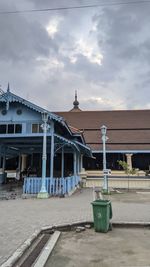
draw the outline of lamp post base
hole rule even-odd
[[[102,189],[101,193],[105,195],[110,195],[112,193],[110,191],[106,189]]]
[[[38,199],[45,199],[49,198],[49,194],[46,192],[39,192],[37,196]]]

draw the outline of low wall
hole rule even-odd
[[[122,188],[129,189],[127,188],[134,189],[150,189],[150,179],[130,177],[129,178],[125,177],[121,177],[123,178],[108,178],[108,186],[114,188]],[[102,187],[103,185],[103,178],[84,178],[84,186],[87,187]]]
[[[93,171],[86,170],[85,173],[86,171],[86,176],[93,177],[93,176],[96,177],[94,176],[100,177],[98,176],[103,176],[103,171],[101,170],[91,170]],[[128,175],[122,170],[116,171],[118,170],[111,170],[111,176],[120,177],[128,177]],[[145,176],[145,172],[141,170],[138,170],[135,175],[131,175],[134,177],[134,176],[137,177],[135,176],[141,177]]]

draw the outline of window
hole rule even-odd
[[[43,133],[42,126],[41,128],[41,124],[32,124],[32,133]]]
[[[16,124],[15,127],[15,133],[22,133],[22,125],[20,124]]]
[[[8,124],[8,129],[7,133],[9,134],[13,134],[14,132],[14,124]]]
[[[0,134],[15,134],[22,133],[22,124],[0,124]]]
[[[39,124],[32,124],[32,133],[38,133],[39,131]]]
[[[0,125],[0,134],[6,134],[6,125]]]

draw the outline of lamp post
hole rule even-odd
[[[102,139],[103,145],[103,170],[104,178],[103,191],[107,193],[108,191],[108,179],[107,175],[106,171],[107,173],[106,166],[106,142],[108,139],[107,135],[106,137],[107,128],[104,124],[101,128]]]
[[[43,146],[42,163],[42,184],[40,192],[38,194],[37,198],[48,198],[48,193],[46,189],[46,164],[47,156],[46,152],[47,140],[47,131],[50,127],[47,123],[48,119],[48,115],[47,112],[43,112],[42,117],[43,125],[42,123],[41,127],[43,131]]]

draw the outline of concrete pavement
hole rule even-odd
[[[45,200],[35,199],[23,199],[19,198],[15,200],[1,200],[0,203],[0,264],[6,260],[24,241],[32,235],[34,231],[39,229],[44,226],[48,226],[53,225],[64,223],[71,223],[77,221],[85,221],[92,220],[92,209],[91,204],[93,197],[92,189],[85,189],[81,192],[77,192],[70,197],[66,198],[50,198]],[[144,195],[140,194],[136,194],[136,197],[134,197],[134,193],[125,193],[127,194],[114,195],[110,197],[112,201],[113,213],[113,218],[112,222],[150,222],[150,194]]]

